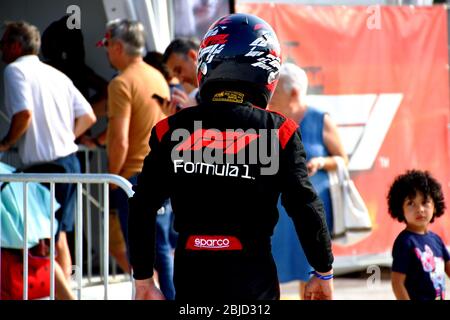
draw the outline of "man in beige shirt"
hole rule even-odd
[[[155,124],[171,113],[161,107],[158,101],[159,97],[166,100],[170,100],[170,93],[168,85],[161,73],[143,61],[143,57],[145,42],[144,28],[139,22],[122,19],[108,22],[105,38],[99,43],[106,48],[110,64],[120,72],[110,83],[108,87],[108,117],[107,140],[108,168],[110,173],[119,175],[129,180],[132,184],[136,183],[137,176],[142,169],[144,157],[150,152],[149,141],[151,130]],[[119,215],[121,227],[125,240],[127,239],[127,226],[128,212],[127,195],[120,189],[112,189],[111,194],[111,209],[116,209]],[[126,255],[122,253],[119,264],[124,271],[129,271]],[[118,258],[119,254],[112,254]]]

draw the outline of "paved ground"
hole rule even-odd
[[[364,272],[357,272],[340,276],[334,278],[334,300],[395,300],[390,281],[390,270],[387,268],[381,268],[380,280],[374,282],[369,279],[372,275]],[[281,296],[282,300],[298,300],[299,298],[298,289],[299,283],[295,281],[287,283],[281,285]],[[450,282],[447,277],[446,290],[446,295],[447,299],[450,299]]]
[[[334,300],[391,300],[395,299],[391,289],[390,276],[389,272],[385,270],[382,270],[380,280],[375,283],[368,279],[371,274],[359,273],[354,273],[341,276],[335,277],[334,282]],[[281,298],[284,300],[299,300],[299,295],[298,290],[299,282],[296,281],[287,283],[281,285]]]
[[[334,295],[334,300],[394,300],[395,298],[391,289],[390,276],[390,272],[388,268],[381,268],[380,280],[373,282],[368,280],[371,275],[364,272],[356,272],[336,277],[334,281],[335,290]],[[111,300],[127,300],[131,299],[131,282],[127,281],[124,276],[118,276],[109,286],[108,298]],[[281,300],[299,300],[298,289],[298,282],[292,282],[281,285]],[[82,300],[102,300],[104,295],[104,290],[102,285],[87,287],[82,290]],[[446,294],[448,300],[450,296],[450,282],[447,277]],[[93,281],[100,282],[97,279]]]

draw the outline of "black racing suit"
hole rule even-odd
[[[174,282],[176,290],[176,299],[192,300],[249,299],[278,299],[280,294],[276,269],[271,253],[270,238],[278,219],[277,199],[282,193],[282,203],[293,221],[308,260],[316,271],[325,272],[331,270],[333,259],[330,239],[326,225],[323,206],[308,178],[304,150],[297,124],[281,115],[247,104],[211,103],[183,110],[157,124],[152,131],[150,142],[151,151],[145,160],[143,169],[134,188],[136,194],[130,199],[129,232],[129,253],[135,279],[146,279],[153,275],[155,231],[155,220],[157,212],[166,198],[170,197],[175,217],[174,226],[179,235],[175,256]],[[270,159],[261,155],[270,154]]]

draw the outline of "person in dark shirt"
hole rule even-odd
[[[106,116],[106,112],[107,90],[108,82],[99,75],[90,67],[86,63],[86,54],[82,29],[69,29],[66,24],[71,15],[65,15],[57,20],[52,22],[43,32],[41,50],[44,62],[61,71],[71,79],[74,85],[82,94],[91,105],[97,117],[100,118]],[[95,138],[91,135],[91,130],[88,130],[75,140],[77,144],[82,144],[89,148],[93,148],[105,145],[106,135],[106,130],[102,132]],[[85,163],[85,153],[78,153],[82,172],[86,172]]]
[[[86,55],[85,51],[83,34],[81,29],[71,29],[67,28],[67,21],[70,16],[66,15],[58,20],[51,23],[44,31],[42,35],[42,54],[45,62],[67,75],[73,82],[75,86],[89,102],[93,106],[94,110],[98,103],[102,103],[105,113],[106,104],[107,88],[108,82],[100,76],[91,68],[86,63],[85,59]]]
[[[283,115],[265,110],[276,85],[280,68],[280,45],[271,27],[263,19],[247,14],[231,14],[220,19],[210,27],[200,46],[197,75],[202,103],[195,108],[187,108],[160,122],[154,127],[150,140],[151,153],[145,159],[143,169],[134,188],[135,194],[129,201],[129,250],[136,290],[135,299],[163,299],[163,295],[155,285],[153,275],[156,213],[166,198],[170,198],[175,217],[174,225],[178,238],[175,254],[174,281],[177,300],[217,301],[226,299],[249,300],[274,300],[280,297],[276,267],[271,252],[271,236],[278,218],[277,201],[281,192],[282,203],[293,220],[306,255],[314,270],[314,275],[306,287],[305,299],[332,299],[333,279],[331,242],[324,215],[324,208],[309,179],[304,150],[297,124]]]
[[[406,228],[399,234],[394,243],[392,254],[393,258],[391,282],[395,296],[400,300],[440,300],[445,298],[445,274],[450,275],[450,257],[444,243],[438,235],[428,230],[429,224],[433,222],[435,218],[443,215],[445,208],[443,193],[440,184],[426,171],[411,170],[396,178],[389,191],[388,198],[389,213],[395,219],[406,224]]]

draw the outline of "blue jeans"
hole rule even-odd
[[[161,290],[168,300],[174,300],[175,296],[175,291],[173,283],[173,262],[172,247],[170,243],[169,233],[171,229],[171,218],[172,212],[170,203],[167,199],[163,206],[165,209],[163,214],[158,214],[156,220],[156,248],[155,265],[154,267],[158,273],[158,276]],[[121,228],[128,249],[128,218],[129,214],[128,201],[128,196],[121,188],[110,191],[110,207],[118,211]],[[137,174],[128,179],[133,186],[137,183]]]
[[[57,184],[55,187],[55,196],[58,201],[61,205],[61,207],[56,213],[56,217],[60,223],[58,227],[58,234],[60,230],[61,231],[72,232],[74,225],[74,216],[76,204],[75,202],[76,198],[76,184]],[[54,160],[54,162],[60,165],[65,168],[65,173],[81,173],[80,163],[75,153],[65,157]]]
[[[175,296],[175,290],[173,280],[174,259],[172,253],[172,246],[170,241],[171,221],[172,212],[169,199],[165,203],[163,206],[165,209],[163,214],[158,214],[156,221],[156,247],[155,268],[158,273],[158,276],[161,290],[168,300],[174,300]]]
[[[58,240],[60,231],[71,232],[74,226],[74,220],[76,193],[75,195],[76,188],[75,184],[59,183],[55,185],[55,197],[60,206],[60,208],[56,211],[55,216],[58,222],[58,226],[56,240]],[[80,164],[78,159],[74,153],[50,162],[35,163],[21,169],[17,169],[16,172],[35,173],[81,173]],[[48,188],[50,189],[50,184],[43,184]]]

